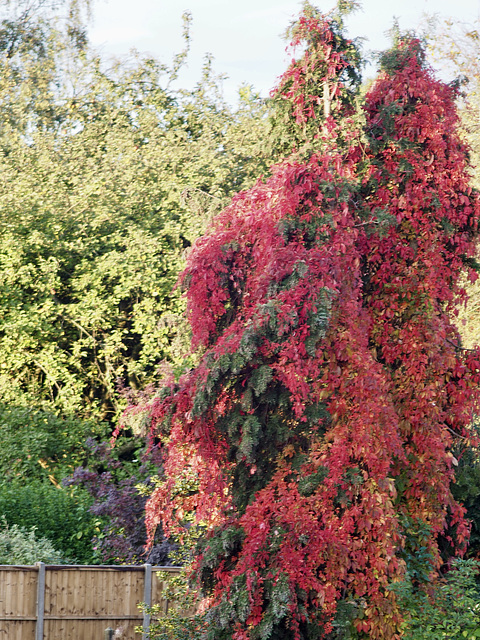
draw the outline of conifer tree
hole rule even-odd
[[[348,623],[356,638],[398,639],[402,617],[390,585],[408,574],[417,584],[434,575],[441,565],[440,538],[451,546],[449,553],[461,553],[469,536],[462,509],[451,496],[453,438],[468,435],[468,425],[478,397],[480,353],[463,350],[452,319],[464,292],[459,284],[460,274],[471,271],[480,208],[477,196],[468,186],[467,153],[458,136],[453,89],[435,80],[425,63],[420,42],[412,38],[400,39],[383,60],[381,73],[365,97],[363,128],[355,116],[346,79],[354,46],[341,37],[341,22],[329,19],[307,6],[294,32],[296,43],[307,46],[301,60],[292,62],[277,90],[293,117],[297,150],[272,168],[271,177],[237,196],[215,220],[210,233],[196,242],[180,281],[186,290],[194,347],[202,353],[198,366],[164,388],[150,406],[153,428],[163,441],[165,475],[149,501],[147,517],[151,533],[160,522],[167,532],[181,531],[190,513],[207,532],[194,564],[209,605],[207,637],[213,640],[299,639],[346,637]]]

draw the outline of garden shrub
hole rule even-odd
[[[91,541],[96,532],[99,531],[100,519],[89,511],[91,500],[85,491],[68,489],[36,481],[25,485],[16,482],[0,485],[0,512],[10,526],[15,525],[28,529],[35,527],[36,535],[50,540],[73,562],[84,564],[98,563]]]
[[[417,586],[408,574],[405,580],[392,587],[397,595],[401,608],[404,613],[403,632],[403,640],[474,640],[480,638],[480,593],[474,577],[478,574],[480,565],[479,561],[455,559],[449,572],[433,584]]]
[[[47,564],[57,564],[64,563],[65,559],[62,552],[55,550],[50,540],[43,537],[37,537],[35,527],[28,529],[15,525],[9,526],[4,517],[0,525],[0,564],[5,565],[29,565],[39,562],[43,562]]]

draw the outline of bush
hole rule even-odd
[[[50,540],[43,537],[36,538],[35,527],[28,530],[17,525],[9,526],[4,517],[0,525],[0,564],[5,565],[30,565],[40,561],[49,564],[59,564],[65,562],[62,552],[55,550]]]
[[[164,599],[168,601],[168,606],[166,612],[163,604],[158,604],[151,607],[144,605],[139,606],[142,610],[153,617],[147,637],[151,640],[200,640],[204,638],[208,623],[206,614],[195,612],[199,599],[199,594],[189,581],[186,569],[182,568],[179,575],[173,576],[167,572],[158,572],[157,576],[163,581],[165,586],[163,594]],[[142,632],[141,628],[137,626],[136,632]]]
[[[29,406],[9,405],[0,403],[0,440],[2,444],[2,454],[0,462],[0,475],[4,482],[19,480],[37,480],[47,482],[58,483],[78,466],[84,463],[88,455],[85,444],[88,438],[94,436],[100,438],[109,436],[109,430],[106,424],[83,420],[75,416],[60,416],[50,411],[38,410]]]
[[[86,446],[88,451],[88,467],[78,467],[72,476],[63,480],[63,485],[80,487],[91,496],[90,512],[103,521],[103,526],[92,540],[98,556],[106,564],[141,564],[145,562],[164,566],[172,564],[168,554],[176,547],[165,540],[161,527],[157,528],[150,549],[146,549],[147,538],[145,522],[145,503],[155,487],[152,472],[157,472],[160,461],[157,448],[153,447],[149,452],[145,452],[145,443],[137,438],[131,438],[121,435],[113,448],[106,442],[97,443],[92,439],[87,440]]]
[[[35,528],[36,534],[43,538],[47,538],[69,558],[74,562],[82,564],[89,564],[97,562],[91,540],[100,529],[101,520],[89,511],[91,500],[86,493],[80,490],[70,490],[38,482],[33,482],[26,485],[14,483],[7,485],[0,485],[0,512],[10,526],[17,525],[21,528],[30,529]]]
[[[392,587],[396,592],[405,615],[403,640],[454,640],[458,639],[473,640],[480,638],[480,595],[475,580],[475,576],[479,571],[480,563],[472,560],[465,560],[455,559],[453,563],[453,567],[444,578],[439,579],[434,585],[429,586],[416,587],[410,578]]]

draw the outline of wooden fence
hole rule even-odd
[[[94,566],[72,565],[47,565],[39,563],[33,566],[18,566],[0,565],[0,640],[103,640],[110,636],[117,640],[140,640],[145,634],[135,634],[134,627],[141,624],[147,631],[151,620],[138,609],[138,603],[159,604],[168,607],[166,600],[162,598],[163,582],[157,578],[155,571],[178,573],[178,569],[170,567],[158,567],[147,564],[142,566]],[[106,633],[107,628],[114,629],[114,634]]]

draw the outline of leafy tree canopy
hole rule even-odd
[[[434,22],[429,38],[429,48],[435,62],[447,69],[450,76],[456,77],[455,83],[460,89],[457,101],[457,106],[460,117],[462,135],[469,145],[471,168],[471,183],[478,188],[480,184],[480,67],[479,63],[480,49],[479,24],[465,24],[452,20]],[[467,510],[467,517],[472,521],[472,526],[468,554],[473,557],[477,556],[480,546],[480,502],[478,498],[480,482],[480,462],[477,448],[467,441],[461,439],[455,448],[454,454],[459,463],[456,472],[456,483],[453,487],[454,496],[464,504]],[[474,283],[465,281],[465,287],[468,293],[468,301],[459,309],[457,324],[464,348],[473,348],[478,344],[480,335],[480,284],[478,280]],[[478,254],[472,264],[478,269]],[[475,427],[479,429],[478,415],[474,420]]]
[[[120,61],[108,60],[89,47],[86,29],[89,3],[81,0],[21,0],[3,3],[0,10],[0,430],[3,444],[0,509],[10,524],[34,526],[71,557],[86,563],[99,558],[104,547],[110,550],[108,558],[127,561],[140,555],[145,538],[142,509],[145,499],[134,488],[145,476],[135,453],[143,448],[143,441],[133,443],[130,432],[109,463],[124,468],[107,481],[107,470],[84,442],[89,436],[101,440],[109,437],[108,422],[115,419],[125,402],[122,388],[147,388],[163,376],[158,360],[165,359],[174,368],[183,365],[189,329],[183,319],[184,303],[178,292],[172,295],[178,273],[184,267],[184,252],[233,193],[252,183],[257,174],[265,169],[265,106],[248,86],[242,89],[238,107],[230,107],[222,98],[219,79],[206,58],[202,76],[193,92],[171,88],[188,56],[188,15],[185,16],[185,49],[168,65],[137,55]],[[61,480],[81,464],[86,474],[99,474],[98,513],[89,512],[93,500],[82,490],[62,487]],[[91,545],[92,536],[97,536],[97,558]]]
[[[71,36],[70,22],[25,11],[16,21],[5,18],[0,27],[0,149],[0,279],[0,400],[112,419],[122,406],[115,386],[118,378],[134,389],[156,381],[159,357],[177,365],[182,362],[185,327],[181,319],[183,303],[178,294],[171,295],[186,249],[203,230],[211,216],[235,192],[249,184],[265,165],[259,150],[265,126],[264,107],[251,90],[243,89],[239,108],[232,109],[223,101],[208,58],[205,63],[203,76],[193,91],[173,90],[170,86],[188,52],[178,55],[170,67],[141,57],[108,64],[89,49],[87,42]]]

